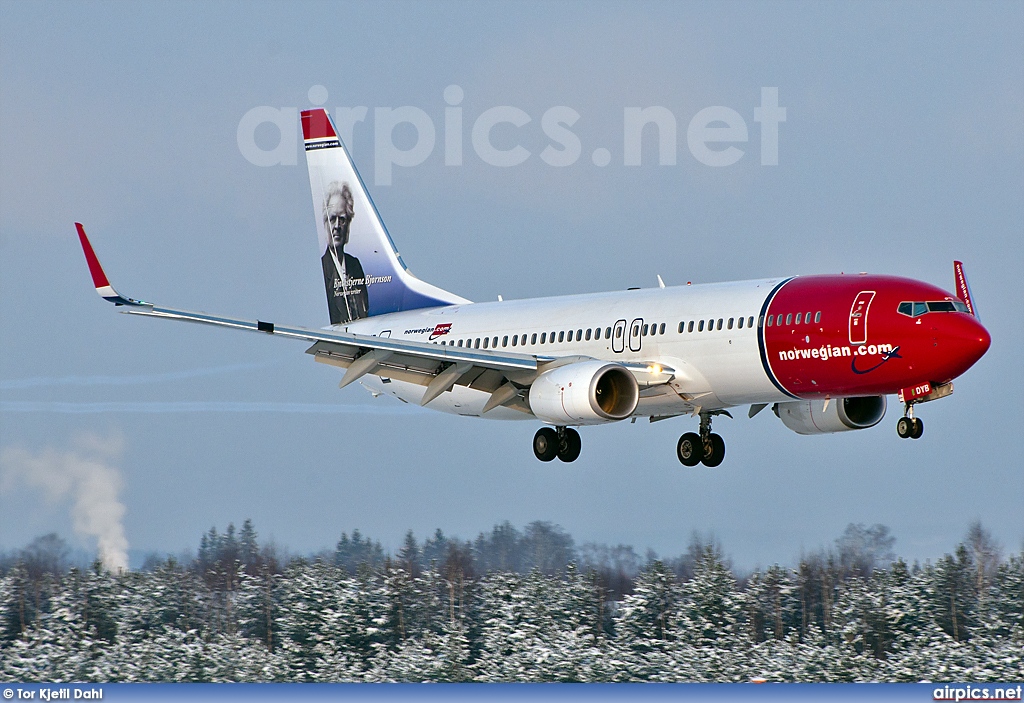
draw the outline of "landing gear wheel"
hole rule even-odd
[[[913,428],[909,438],[914,439],[919,439],[923,434],[924,426],[923,421],[919,418],[913,418]]]
[[[562,434],[561,440],[558,444],[557,455],[560,460],[567,463],[575,461],[579,456],[581,452],[581,440],[578,432],[571,428],[565,428]]]
[[[550,462],[556,457],[559,445],[557,433],[553,428],[547,427],[542,427],[535,435],[533,442],[533,450],[537,459],[544,462]]]
[[[702,462],[709,467],[716,467],[720,465],[724,459],[725,453],[725,444],[720,435],[712,433],[708,438],[708,442],[704,444],[705,452]]]
[[[704,453],[704,446],[698,434],[690,432],[682,435],[677,444],[677,459],[684,465],[690,467],[696,466],[703,459]]]
[[[897,433],[899,437],[904,439],[912,437],[916,424],[914,419],[904,416],[897,421]],[[923,431],[923,423],[921,426]]]

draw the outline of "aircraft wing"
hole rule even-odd
[[[503,405],[530,411],[519,391],[530,384],[545,363],[561,361],[548,357],[466,348],[327,330],[285,326],[266,321],[239,319],[163,307],[119,294],[111,285],[80,223],[75,224],[98,295],[122,309],[124,313],[192,322],[257,332],[314,343],[306,352],[315,356],[315,360],[347,369],[339,385],[343,388],[368,373],[427,386],[423,405],[457,384],[492,393],[491,408]]]

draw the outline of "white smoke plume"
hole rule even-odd
[[[42,490],[50,504],[71,500],[71,515],[75,533],[97,538],[99,557],[105,567],[114,571],[128,569],[128,544],[122,521],[126,508],[118,497],[123,485],[122,473],[113,463],[121,456],[124,442],[118,435],[105,438],[83,433],[75,438],[72,451],[60,451],[51,447],[35,453],[19,447],[4,448],[0,454],[0,494],[10,492],[20,485]]]

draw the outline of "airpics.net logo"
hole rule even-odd
[[[331,112],[343,142],[351,148],[357,123],[373,124],[373,184],[391,186],[395,167],[410,168],[424,164],[441,144],[445,166],[461,166],[473,158],[486,165],[501,168],[520,166],[535,157],[545,164],[557,168],[574,165],[584,156],[585,146],[573,128],[583,116],[572,107],[560,105],[547,108],[537,119],[512,104],[496,106],[468,115],[462,105],[466,94],[459,85],[449,85],[443,92],[443,100],[434,109],[442,123],[440,130],[429,112],[416,106],[374,107],[372,113],[367,106],[335,107]],[[642,166],[644,140],[656,140],[659,166],[677,165],[681,122],[671,110],[662,106],[625,106],[622,112],[621,152],[617,154],[602,145],[589,150],[591,164],[604,168],[620,157],[622,166]],[[255,166],[296,166],[299,152],[299,107],[258,106],[244,113],[237,127],[237,143],[242,156]],[[701,108],[685,124],[685,139],[688,152],[697,163],[714,168],[730,167],[745,158],[751,137],[748,121],[740,111],[721,105]],[[787,108],[779,106],[778,87],[761,87],[759,104],[747,110],[759,133],[761,166],[779,165],[779,125],[786,121]],[[539,129],[548,142],[536,155],[517,141],[510,147],[506,138],[497,146],[491,135],[500,130],[507,135],[510,127],[517,130]],[[309,89],[308,97],[312,106],[324,106],[329,98],[327,88],[317,84]],[[277,144],[271,148],[257,143],[257,130],[266,133],[268,126],[277,132]],[[410,147],[401,149],[395,142],[396,132],[411,132],[416,136]],[[467,136],[472,155],[466,155]]]

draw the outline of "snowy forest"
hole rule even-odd
[[[0,679],[10,682],[227,681],[693,681],[1019,681],[1024,679],[1024,552],[1005,556],[981,524],[973,524],[960,544],[934,563],[908,565],[893,554],[894,539],[885,526],[850,525],[832,546],[802,556],[795,567],[777,566],[737,573],[716,541],[696,535],[679,558],[639,557],[630,546],[576,545],[570,535],[551,523],[535,522],[520,530],[505,522],[472,542],[447,537],[440,531],[421,542],[410,532],[395,555],[356,531],[342,535],[334,550],[298,558],[260,540],[250,520],[240,528],[204,533],[195,556],[148,558],[142,569],[110,573],[98,562],[87,568],[69,566],[67,546],[56,534],[38,538],[25,548],[0,555]]]

